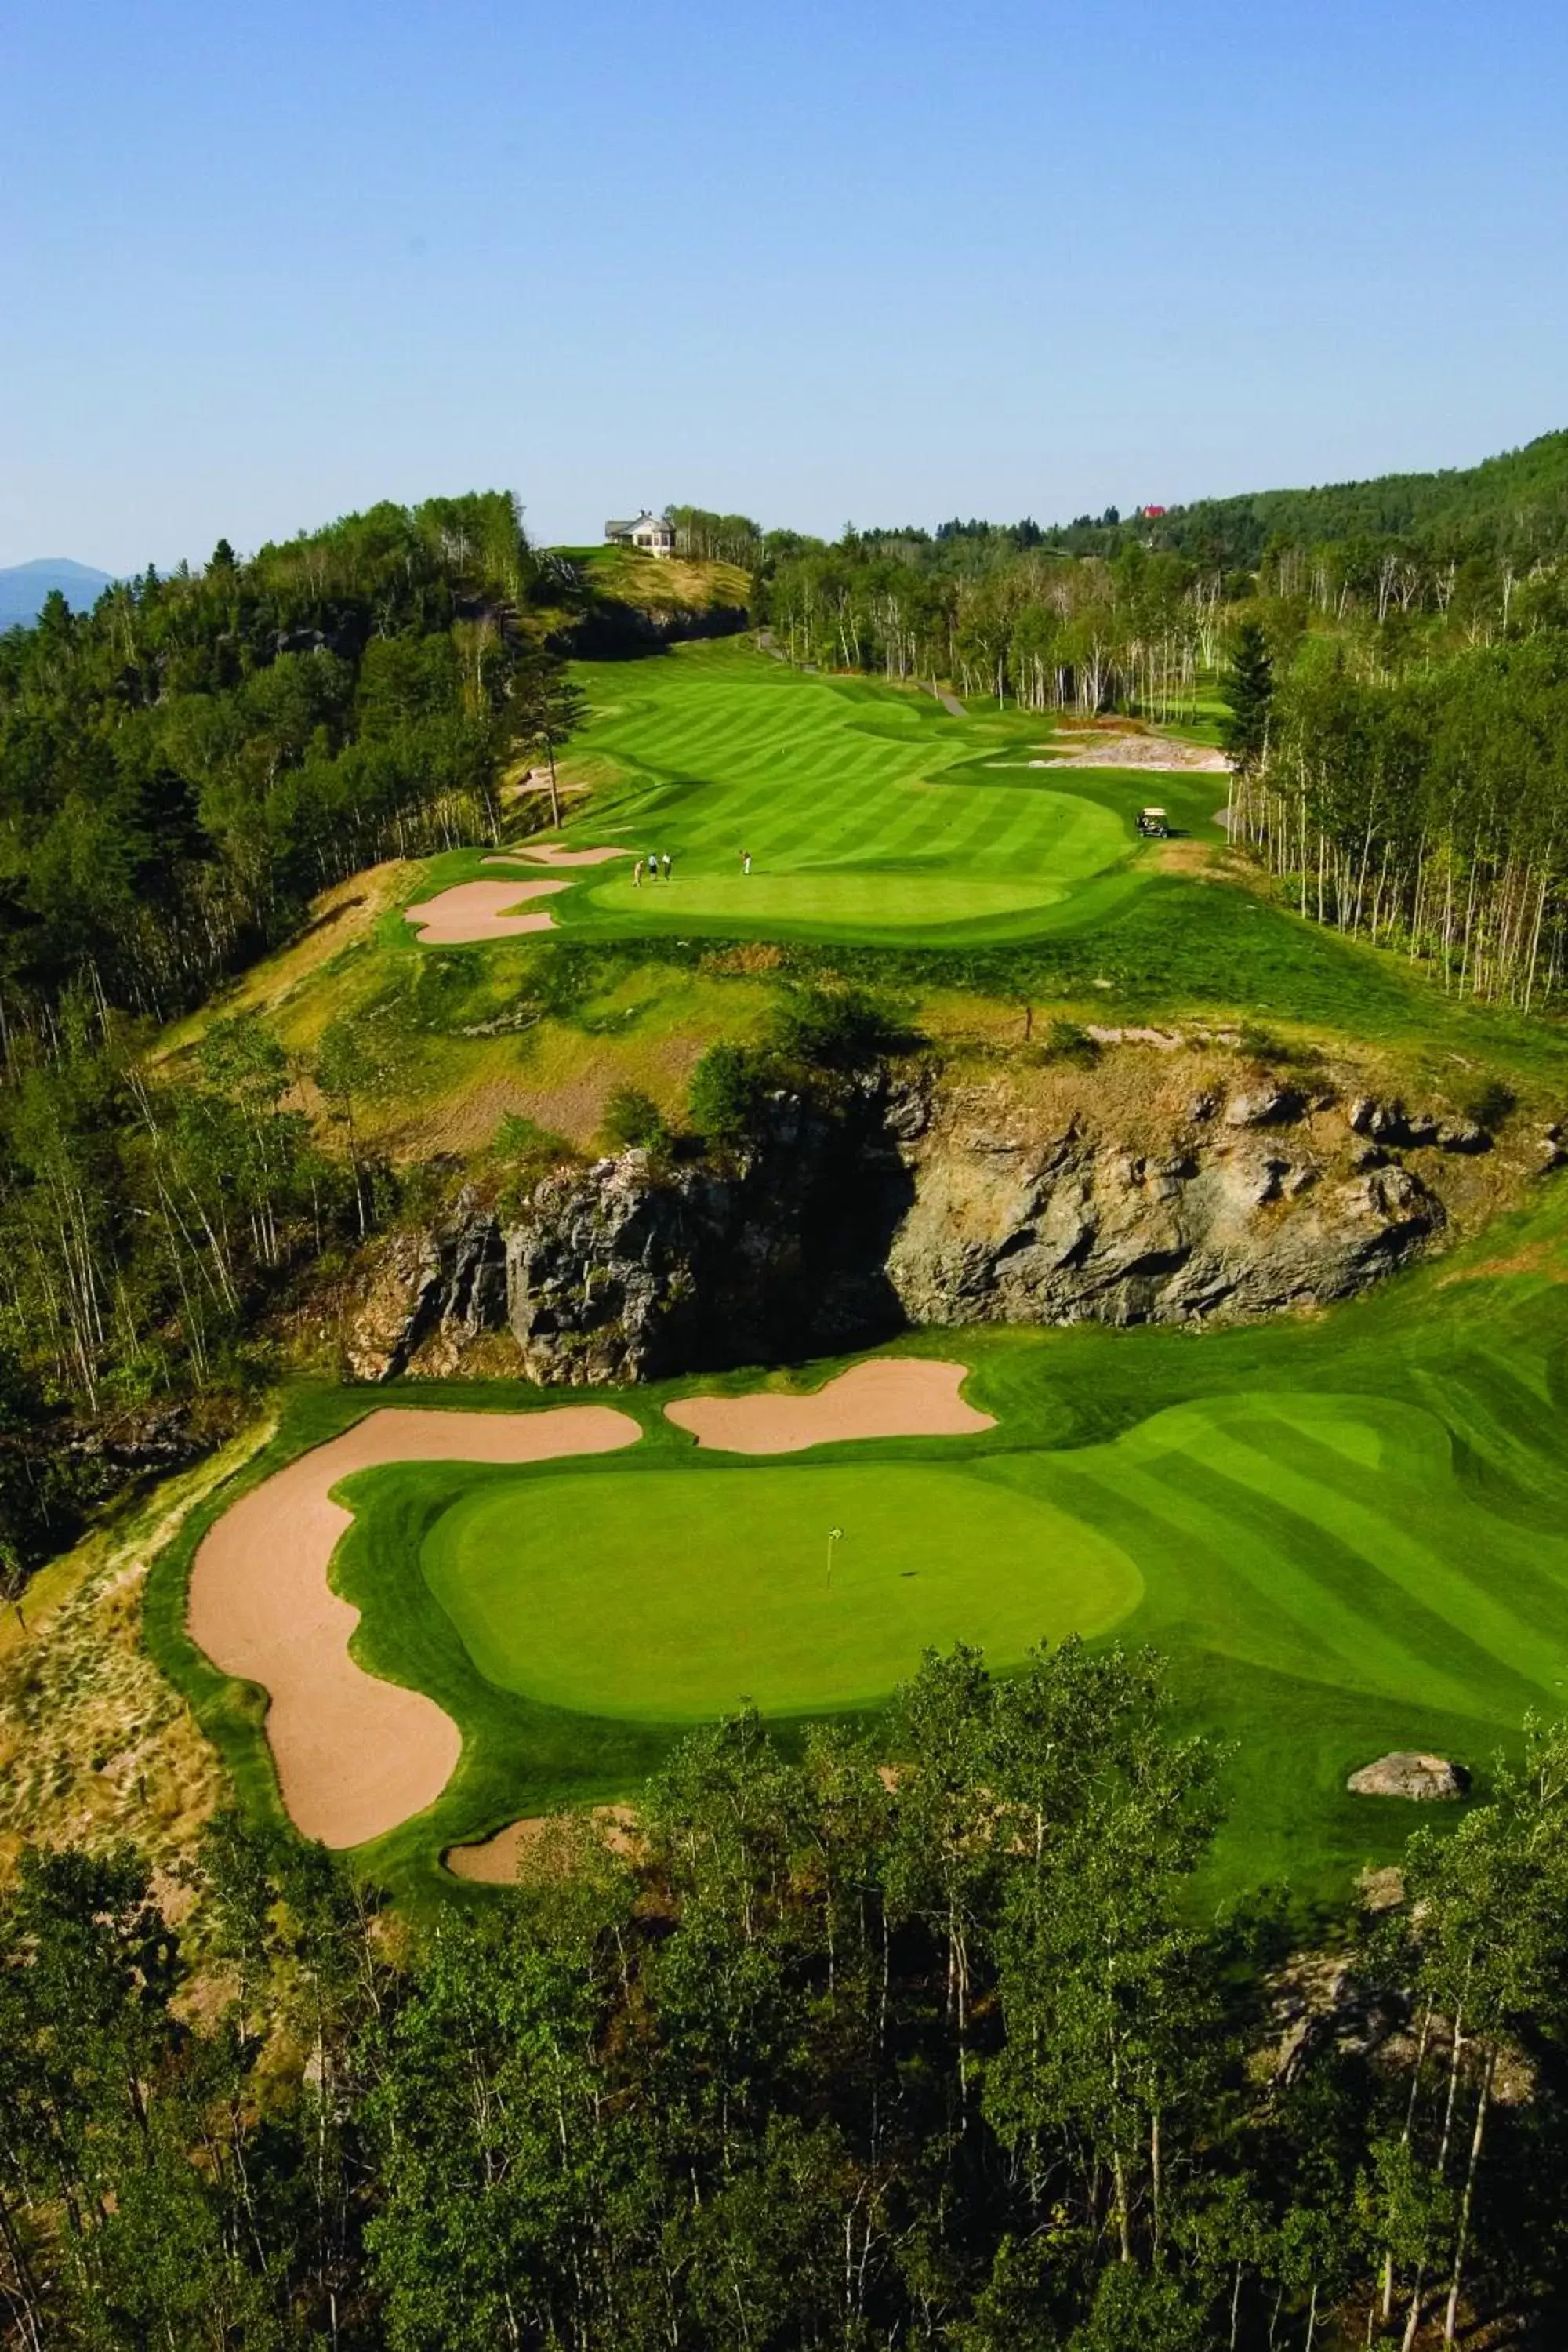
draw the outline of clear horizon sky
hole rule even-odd
[[[1005,520],[1471,461],[1568,423],[1567,18],[1546,0],[1123,0],[1123,5],[810,0],[784,12],[700,0],[660,13],[622,0],[405,0],[229,10],[170,0],[11,11],[0,83],[0,564],[59,554],[115,571],[205,559],[220,533],[244,551],[374,501],[497,486],[516,489],[542,541],[597,538],[605,516],[683,499],[816,531],[974,514]]]

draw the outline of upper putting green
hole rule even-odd
[[[647,1472],[616,1479],[584,1474],[485,1481],[438,1517],[422,1547],[424,1575],[488,1680],[535,1700],[590,1715],[654,1722],[702,1720],[750,1699],[772,1714],[860,1706],[885,1696],[930,1645],[974,1641],[999,1666],[1020,1660],[1037,1640],[1106,1631],[1138,1602],[1139,1573],[1114,1543],[1045,1500],[958,1469],[850,1463],[829,1468]]]
[[[736,646],[697,646],[647,662],[582,666],[593,717],[574,744],[574,756],[615,776],[570,837],[672,858],[669,879],[622,867],[587,878],[552,908],[562,928],[950,942],[1023,940],[1090,918],[1124,900],[1154,868],[1139,846],[1133,819],[1142,784],[1030,771],[1024,754],[1048,740],[1050,721],[1036,714],[984,713],[956,719],[928,698],[865,681],[800,675]],[[1212,817],[1215,779],[1171,782]]]

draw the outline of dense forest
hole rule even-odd
[[[174,1930],[133,1856],[30,1855],[0,1913],[0,2333],[15,2347],[390,2346],[396,2352],[521,2347],[947,2347],[953,2352],[1252,2352],[1324,2342],[1336,2314],[1358,2339],[1410,2342],[1423,2323],[1449,2341],[1481,2311],[1560,2323],[1568,2000],[1568,1750],[1556,1729],[1451,1834],[1412,1841],[1404,1893],[1324,1964],[1283,1964],[1290,1943],[1269,1903],[1216,1923],[1199,1893],[1215,1811],[1213,1753],[1173,1728],[1157,1660],[1067,1645],[994,1682],[975,1653],[932,1654],[894,1702],[882,1751],[821,1727],[778,1748],[749,1714],[689,1737],[644,1798],[630,1851],[615,1851],[581,1818],[542,1835],[519,1891],[423,1924],[393,1920],[323,1853],[220,1817],[208,1832],[190,1926]]]
[[[204,570],[161,579],[153,570],[104,593],[91,612],[75,615],[56,594],[35,627],[0,636],[0,1028],[7,1051],[64,983],[89,974],[107,1003],[160,1018],[197,1000],[215,978],[287,933],[317,890],[374,859],[494,834],[500,766],[537,719],[537,658],[518,623],[542,577],[510,498],[492,493],[405,509],[385,505],[238,562],[225,541]]]
[[[78,1502],[114,1481],[114,1422],[163,1394],[240,1375],[250,1312],[292,1263],[363,1234],[375,1205],[376,1173],[358,1163],[352,1112],[363,1057],[353,1038],[329,1031],[311,1075],[343,1146],[323,1153],[289,1096],[298,1076],[257,1020],[218,1023],[177,1078],[144,1057],[153,1025],[202,1001],[215,982],[300,929],[318,891],[371,862],[496,836],[508,770],[567,729],[577,699],[539,621],[558,606],[562,583],[528,545],[510,497],[490,494],[374,509],[238,562],[222,542],[205,570],[122,583],[79,615],[54,595],[36,627],[0,635],[0,1593],[72,1528]],[[61,1407],[110,1422],[108,1446],[71,1447]]]

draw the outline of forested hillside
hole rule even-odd
[[[380,856],[494,828],[499,769],[519,731],[522,643],[517,625],[541,574],[510,499],[489,496],[373,510],[238,562],[224,542],[204,571],[161,579],[153,571],[108,591],[89,614],[74,614],[54,596],[35,628],[0,638],[0,1001],[12,1036],[66,983],[88,976],[108,1003],[160,1016],[195,1000],[216,975],[286,931],[315,890]]]
[[[1538,2316],[1544,2346],[1562,2321],[1565,1843],[1563,1735],[1536,1731],[1527,1759],[1449,1838],[1417,1835],[1405,1863],[1411,1907],[1364,1915],[1335,1958],[1286,1965],[1285,1921],[1268,1898],[1217,1921],[1192,1899],[1214,1820],[1214,1753],[1175,1729],[1157,1661],[1066,1645],[994,1682],[973,1650],[930,1655],[889,1713],[896,1769],[838,1726],[776,1744],[750,1713],[689,1736],[644,1795],[631,1851],[609,1846],[585,1817],[542,1826],[520,1891],[401,1922],[324,1852],[220,1815],[190,1876],[197,1918],[174,1931],[134,1855],[33,1854],[0,1913],[0,2335],[17,2347],[321,2346],[414,2352],[865,2347],[958,2352],[1250,2352],[1465,2331],[1477,2306]]]
[[[491,494],[371,510],[239,562],[223,542],[205,570],[116,584],[83,614],[52,596],[36,627],[0,637],[0,1585],[72,1525],[72,1498],[113,1484],[113,1447],[79,1457],[61,1447],[56,1408],[127,1414],[160,1393],[227,1371],[251,1307],[296,1259],[366,1229],[374,1181],[352,1154],[323,1155],[289,1092],[295,1074],[257,1024],[219,1024],[176,1083],[139,1058],[147,1026],[198,1002],[216,982],[300,926],[316,892],[378,859],[495,835],[506,769],[560,730],[571,694],[531,617],[532,598],[559,604],[563,583],[529,547],[510,497]],[[345,1111],[353,1041],[328,1037],[316,1073],[324,1099]]]
[[[1134,514],[1122,530],[1149,534],[1156,546],[1228,568],[1254,568],[1273,545],[1402,540],[1436,561],[1462,561],[1473,555],[1509,560],[1521,568],[1568,548],[1568,432],[1556,432],[1469,467],[1387,476],[1304,489],[1284,489],[1195,501],[1142,522]],[[1066,545],[1081,548],[1086,535],[1082,525],[1048,537]]]
[[[1180,515],[1065,535],[952,525],[941,534],[849,534],[831,547],[781,536],[767,541],[761,601],[779,646],[792,661],[917,680],[951,679],[963,694],[1090,719],[1112,709],[1162,724],[1217,720],[1241,777],[1235,829],[1302,914],[1410,950],[1449,989],[1534,1007],[1554,999],[1563,980],[1568,909],[1568,434],[1462,474],[1395,478],[1347,488],[1226,502],[1216,513],[1252,518],[1245,529],[1199,527]]]

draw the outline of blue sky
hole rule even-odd
[[[1005,520],[1472,459],[1568,423],[1567,16],[1559,5],[1409,0],[1120,0],[1120,5],[847,0],[768,10],[746,1],[403,1],[234,9],[168,0],[11,10],[0,81],[0,563],[59,553],[115,569],[205,557],[220,531],[246,549],[373,500],[496,485],[516,488],[541,539],[595,536],[605,514],[684,498],[814,530],[979,512]]]

